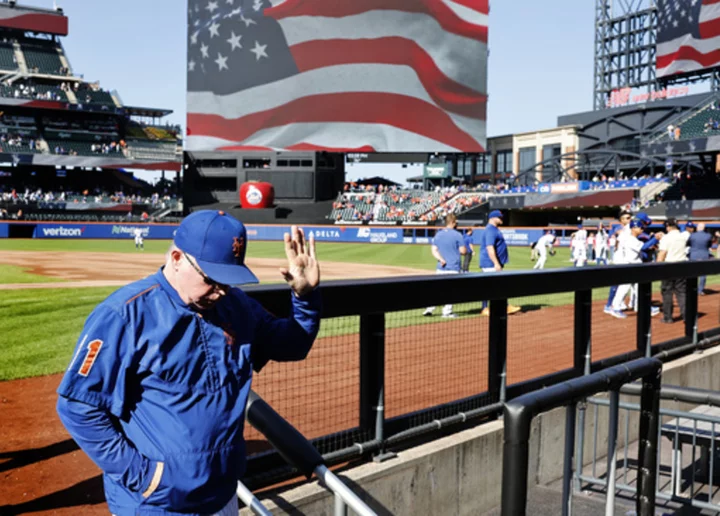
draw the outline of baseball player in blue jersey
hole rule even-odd
[[[488,223],[480,239],[479,265],[484,273],[494,273],[502,271],[507,263],[509,263],[509,256],[506,242],[502,233],[499,228],[503,223],[503,213],[499,210],[494,210],[489,213],[488,219]],[[489,303],[487,300],[483,300],[481,306],[481,315],[486,316],[490,316]],[[507,309],[507,314],[513,314],[521,311],[521,307],[508,304]]]
[[[431,249],[433,257],[437,260],[436,274],[457,274],[461,273],[461,261],[463,257],[467,252],[464,242],[463,236],[456,230],[457,222],[455,214],[447,214],[445,221],[446,227],[438,231],[433,239]],[[446,304],[442,310],[442,317],[449,318],[455,318],[452,304]],[[436,306],[430,306],[425,309],[423,313],[424,316],[431,316]]]
[[[294,227],[283,237],[289,267],[279,270],[291,289],[292,315],[284,319],[274,317],[235,285],[259,281],[244,264],[248,238],[243,223],[221,211],[205,210],[193,213],[181,222],[164,264],[155,274],[117,290],[94,309],[87,319],[58,391],[57,411],[63,424],[84,452],[103,470],[104,491],[110,511],[116,515],[238,515],[238,505],[235,490],[245,470],[244,414],[253,373],[270,361],[293,361],[305,359],[318,333],[320,318],[320,271],[313,238],[306,242],[302,231]]]

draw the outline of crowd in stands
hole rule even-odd
[[[486,202],[490,195],[496,195],[541,192],[541,183],[536,181],[533,185],[515,186],[511,183],[497,184],[482,183],[471,187],[464,185],[446,187],[425,191],[414,189],[403,189],[398,186],[362,185],[355,183],[346,183],[343,192],[339,194],[332,206],[332,210],[328,218],[337,222],[409,221],[433,222],[443,218],[450,213],[457,215],[470,210]],[[654,183],[669,183],[671,179],[660,174],[654,177],[647,175],[632,179],[623,177],[621,173],[617,179],[599,174],[583,185],[584,189],[591,191],[613,189],[638,189]],[[635,199],[625,208],[635,213],[646,208],[653,202],[662,200],[663,193],[661,192],[652,197],[643,201]]]
[[[45,203],[70,203],[74,204],[85,203],[107,204],[114,205],[118,204],[147,205],[155,209],[163,209],[177,205],[177,196],[167,191],[161,192],[154,192],[148,196],[137,193],[127,194],[121,190],[111,193],[98,188],[79,191],[45,191],[41,188],[27,187],[20,189],[0,185],[0,202],[14,205],[18,204]]]
[[[468,210],[484,202],[486,196],[467,187],[438,187],[432,191],[404,190],[396,186],[369,185],[360,187],[352,183],[346,183],[343,193],[339,194],[329,218],[336,221],[425,221],[432,222],[450,213],[458,214]]]

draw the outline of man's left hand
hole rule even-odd
[[[298,297],[308,294],[319,285],[320,279],[320,268],[316,257],[315,242],[312,233],[308,243],[306,242],[303,230],[293,225],[291,228],[291,234],[285,233],[284,236],[285,252],[288,259],[288,267],[279,269],[285,280]]]

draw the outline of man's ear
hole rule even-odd
[[[171,250],[170,255],[173,265],[175,265],[179,263],[182,258],[182,252],[178,249],[176,248]]]

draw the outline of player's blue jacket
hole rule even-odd
[[[658,239],[653,235],[643,232],[637,237],[643,244],[640,255],[643,262],[652,262],[654,259],[655,250],[652,248],[659,243]]]
[[[122,288],[107,298],[88,317],[71,362],[59,387],[58,414],[72,436],[103,472],[105,492],[110,511],[117,515],[154,514],[206,514],[218,511],[235,496],[236,484],[245,471],[244,412],[253,374],[270,360],[287,361],[305,358],[319,330],[320,294],[318,290],[301,299],[292,294],[292,318],[277,319],[239,289],[234,289],[211,309],[200,315],[186,305],[160,272]]]

